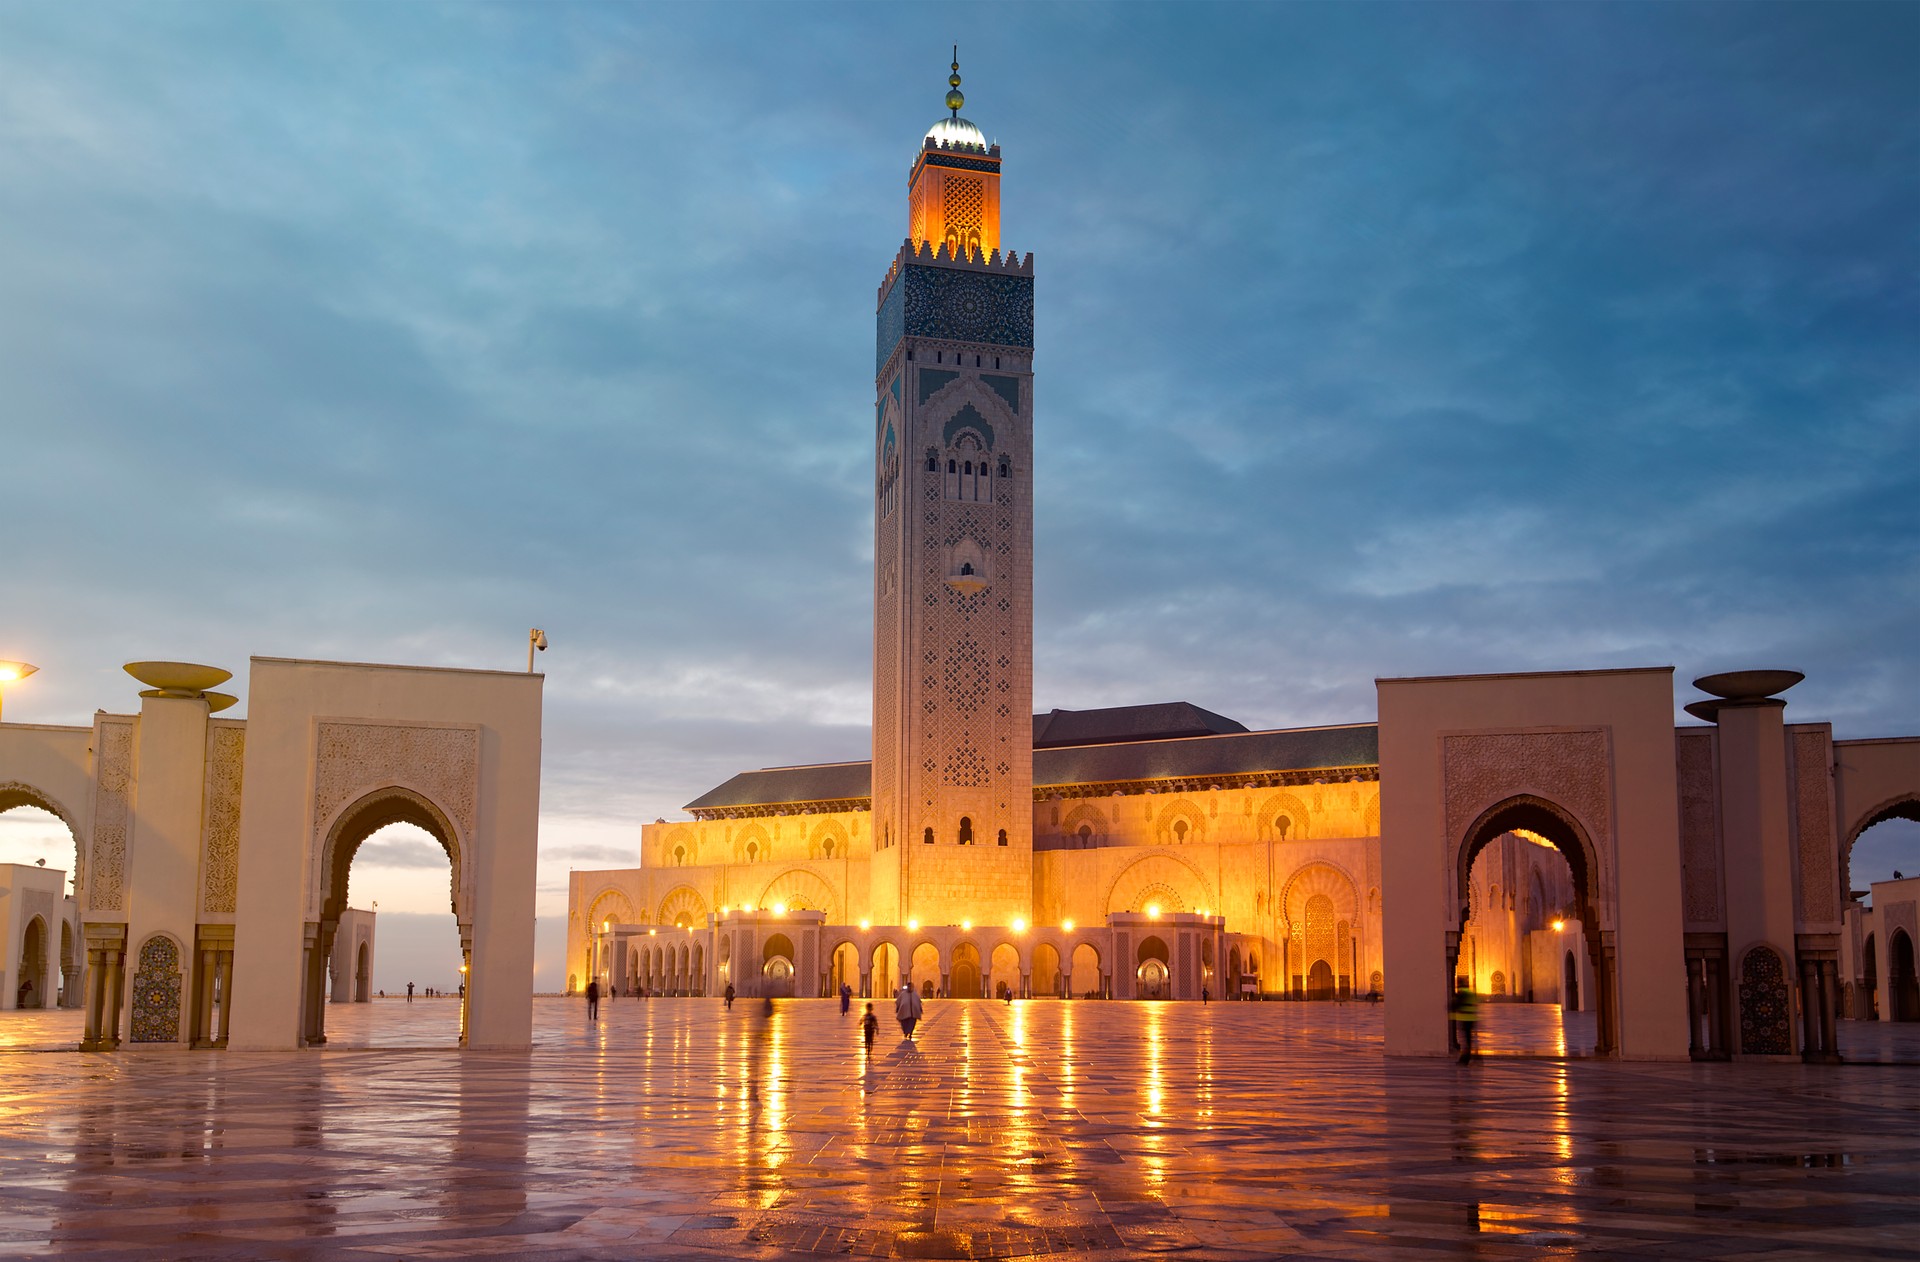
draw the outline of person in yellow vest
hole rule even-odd
[[[1450,1009],[1450,1018],[1456,1025],[1460,1049],[1459,1064],[1468,1064],[1473,1054],[1473,1037],[1478,1015],[1478,998],[1466,978],[1460,978]]]

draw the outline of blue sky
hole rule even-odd
[[[566,868],[630,864],[638,830],[741,767],[867,756],[870,646],[870,405],[873,290],[906,229],[905,175],[959,40],[970,118],[1005,146],[1004,239],[1037,259],[1036,709],[1187,699],[1260,726],[1371,719],[1375,676],[1672,663],[1680,677],[1778,663],[1807,671],[1787,713],[1859,737],[1920,731],[1920,355],[1920,9],[1912,5],[266,5],[89,3],[0,7],[0,517],[10,541],[0,652],[44,668],[7,697],[8,719],[68,723],[138,704],[121,661],[171,656],[243,670],[249,654],[514,667],[531,624],[549,630],[541,896],[543,981],[555,981]],[[445,872],[400,839],[362,857],[384,910],[426,912]],[[1867,865],[1920,867],[1914,833],[1892,829]],[[415,957],[396,918],[380,981]]]

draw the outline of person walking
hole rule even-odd
[[[589,1020],[597,1020],[600,995],[600,988],[597,979],[589,980],[586,989],[586,995]]]
[[[725,1008],[730,1011],[736,996],[736,989],[730,981],[724,988],[723,996]]]
[[[841,1004],[841,1011],[844,1016],[850,1011],[852,993],[850,985],[843,982],[839,989]]]
[[[903,983],[896,997],[895,1006],[896,1016],[905,1038],[912,1039],[915,1028],[923,1013],[923,1005],[920,995],[915,991],[910,982]]]
[[[1460,1064],[1468,1064],[1473,1057],[1473,1038],[1478,1015],[1478,996],[1463,978],[1459,983],[1450,1008],[1450,1016],[1456,1027],[1461,1050],[1458,1060]]]
[[[870,1055],[878,1027],[878,1020],[873,1008],[873,1004],[870,1002],[865,1005],[865,1011],[862,1021],[864,1040],[866,1050]]]

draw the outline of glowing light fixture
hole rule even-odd
[[[907,926],[910,931],[917,931],[919,927],[919,923],[917,919],[912,919],[910,918],[907,923]]]
[[[649,936],[657,936],[657,929],[651,928],[648,930]]]
[[[963,919],[961,926],[964,931],[970,931],[972,927],[971,919]]]
[[[870,930],[870,921],[867,919],[862,919],[859,923],[859,928],[863,931]]]
[[[603,932],[609,932],[611,927],[611,918],[609,917],[603,921]]]
[[[1025,931],[1027,927],[1027,921],[1023,918],[1015,918],[1012,922],[1011,928],[1016,933],[1021,933]]]
[[[1149,904],[1146,910],[1149,917],[1154,919],[1158,919],[1161,913],[1161,907],[1157,904]]]
[[[1074,932],[1075,923],[1072,919],[1068,919],[1063,922],[1062,927],[1065,932],[1070,933]]]
[[[24,662],[12,661],[0,661],[0,685],[18,682],[37,672],[37,667]],[[0,703],[4,702],[4,687],[0,687]]]
[[[776,915],[784,915],[786,911],[786,905],[783,903],[777,903],[773,905],[772,911]]]
[[[1564,920],[1556,918],[1552,923],[1552,928],[1556,931],[1562,931],[1565,926]]]

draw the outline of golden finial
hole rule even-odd
[[[946,104],[956,119],[958,116],[958,110],[965,104],[965,98],[960,90],[961,78],[957,56],[957,43],[954,47],[954,57],[949,80],[950,90],[946,98]]]

